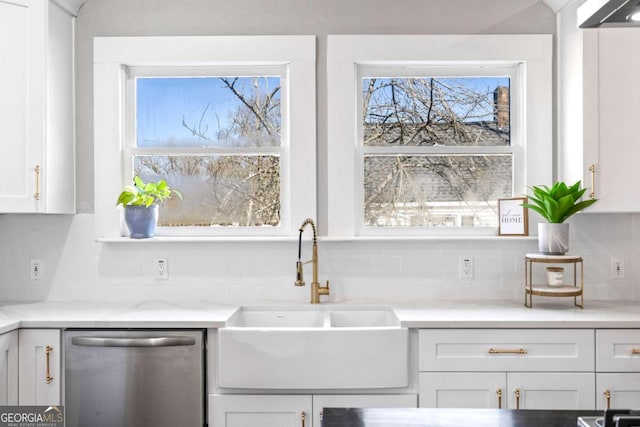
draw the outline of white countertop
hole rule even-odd
[[[424,303],[394,305],[395,312],[404,326],[412,328],[573,328],[640,328],[640,301],[592,301],[586,300],[584,309],[573,306],[573,298],[534,298],[533,308],[524,307],[524,302],[502,301],[458,302],[435,301]]]
[[[239,306],[222,304],[209,301],[194,301],[166,302],[157,301],[141,302],[127,302],[62,301],[58,302],[47,302],[4,304],[0,306],[0,334],[18,327],[27,328],[155,328],[218,328],[224,326],[227,319],[237,310]]]
[[[516,301],[487,301],[471,302],[431,301],[408,303],[360,302],[328,303],[322,305],[347,305],[351,306],[374,305],[385,305],[393,307],[403,326],[411,328],[640,328],[640,301],[586,301],[584,310],[573,306],[572,298],[545,299],[538,298],[531,309]],[[223,327],[228,318],[238,309],[239,305],[223,304],[210,301],[146,302],[106,302],[71,301],[67,302],[7,303],[0,305],[0,334],[18,328],[216,328]],[[265,305],[291,306],[291,303],[274,303]]]

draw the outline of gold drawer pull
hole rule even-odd
[[[305,427],[305,423],[306,417],[305,412],[301,412],[301,427]]]
[[[634,355],[640,355],[640,348],[635,348],[631,349],[631,354]]]
[[[516,410],[519,410],[520,408],[520,399],[521,393],[519,388],[515,390],[514,395],[515,393],[516,403]]]
[[[611,407],[611,391],[608,389],[606,389],[603,394],[606,400],[606,409],[610,409]]]
[[[45,348],[46,362],[46,372],[45,377],[46,379],[46,383],[49,384],[53,381],[53,377],[50,373],[50,355],[53,349],[51,346],[47,345]]]
[[[502,390],[500,387],[496,392],[498,400],[498,409],[502,409]]]
[[[489,354],[518,354],[523,355],[528,353],[526,349],[521,348],[517,349],[500,349],[490,348],[488,351]]]

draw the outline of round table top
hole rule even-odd
[[[559,255],[551,255],[539,253],[526,253],[525,257],[530,260],[548,262],[569,262],[582,261],[582,256],[580,255],[569,254]]]

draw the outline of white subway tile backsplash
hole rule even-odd
[[[257,242],[161,243],[98,243],[94,239],[93,214],[80,214],[73,216],[4,215],[0,219],[0,300],[148,300],[205,299],[214,301],[249,304],[267,301],[304,303],[309,300],[310,287],[294,287],[297,242]],[[475,240],[453,239],[394,241],[334,241],[321,239],[319,243],[320,281],[331,280],[331,301],[351,301],[490,300],[495,299],[524,300],[524,254],[537,250],[536,239],[497,239]],[[572,226],[570,250],[582,254],[585,261],[585,299],[640,299],[640,287],[637,283],[640,276],[640,215],[630,214],[600,215],[578,215]],[[625,278],[617,280],[610,279],[610,259],[612,255],[625,258]],[[43,259],[45,278],[37,282],[29,280],[29,259]],[[474,278],[459,279],[459,258],[470,255],[474,261]],[[169,259],[169,280],[159,282],[155,277],[155,259]],[[310,242],[303,242],[303,260],[310,257]],[[307,283],[311,281],[311,266],[307,265],[304,272]],[[544,280],[543,268],[534,277]]]

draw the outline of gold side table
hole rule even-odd
[[[534,254],[525,254],[525,307],[532,308],[532,303],[533,295],[549,297],[574,297],[574,305],[583,309],[584,305],[583,289],[584,287],[584,273],[583,260],[581,256],[573,255],[554,255]],[[573,264],[573,285],[550,286],[545,284],[537,285],[533,285],[533,270],[534,264]],[[580,279],[578,283],[578,263]],[[580,302],[578,305],[578,297],[580,297]]]

